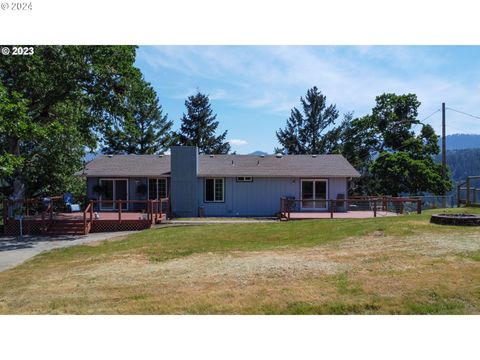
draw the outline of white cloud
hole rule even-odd
[[[220,47],[214,46],[162,46],[143,49],[140,54],[148,64],[159,71],[166,68],[174,71],[185,79],[202,79],[213,87],[201,90],[211,94],[212,99],[220,100],[239,107],[252,108],[288,116],[291,108],[299,105],[299,98],[305,95],[306,90],[315,85],[326,95],[329,102],[335,103],[342,112],[355,111],[355,116],[361,116],[369,112],[374,105],[376,96],[385,92],[416,93],[422,103],[419,118],[425,117],[438,108],[443,100],[447,105],[471,113],[477,113],[475,106],[480,100],[478,88],[479,74],[473,74],[474,69],[469,69],[472,79],[458,78],[438,70],[443,68],[456,68],[448,56],[443,57],[426,47],[370,46],[350,47],[259,46],[249,47],[227,46]],[[474,131],[475,124],[471,120],[451,114],[452,125],[458,128],[465,127],[464,132]],[[438,118],[428,120],[439,130]],[[196,82],[187,86],[197,86]]]
[[[247,145],[249,143],[245,140],[241,139],[231,139],[227,141],[232,145],[237,146]]]
[[[228,99],[229,97],[229,96],[228,92],[223,89],[217,89],[212,92],[208,93],[210,101],[211,100],[219,100]]]

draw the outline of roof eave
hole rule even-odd
[[[329,174],[297,174],[299,173],[291,174],[255,174],[249,173],[227,174],[209,174],[201,173],[196,176],[201,177],[229,177],[246,176],[250,176],[260,178],[289,178],[296,177],[294,178],[303,177],[312,177],[316,178],[320,177],[327,178],[341,178],[360,177],[360,174],[337,174],[333,175]]]

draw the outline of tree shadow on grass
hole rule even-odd
[[[0,252],[32,248],[40,243],[45,242],[72,241],[77,240],[85,236],[80,235],[69,235],[49,236],[27,235],[29,236],[17,237],[0,237]]]

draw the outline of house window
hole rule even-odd
[[[205,202],[224,202],[224,179],[222,178],[209,178],[205,179]]]
[[[237,177],[236,180],[238,182],[252,182],[253,180],[254,179],[250,176],[239,176],[241,177]]]
[[[160,179],[149,179],[148,190],[149,196],[149,200],[158,200],[162,198],[166,198],[168,197],[167,190],[167,179],[163,178],[158,178]]]

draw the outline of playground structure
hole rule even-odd
[[[480,176],[468,176],[464,182],[460,183],[457,187],[457,205],[459,208],[462,204],[468,207],[473,207],[477,206],[480,207],[480,197],[478,194],[480,191]]]

